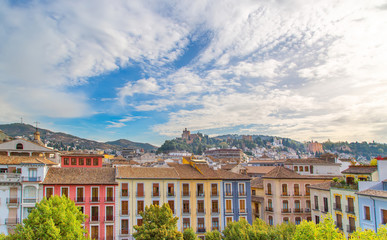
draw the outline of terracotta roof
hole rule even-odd
[[[301,175],[290,169],[286,168],[282,166],[278,166],[274,168],[274,169],[263,176],[261,177],[264,178],[269,178],[288,179],[331,179],[334,177],[336,177],[336,175]]]
[[[241,174],[231,172],[223,170],[216,170],[216,171],[221,179],[228,180],[226,179],[243,180],[251,180],[251,178],[249,176]]]
[[[263,188],[263,179],[259,177],[255,178],[254,177],[251,181],[251,187],[258,188]]]
[[[309,187],[315,189],[321,190],[325,190],[329,191],[331,186],[331,181],[326,181],[328,182],[325,182],[317,184],[310,185]]]
[[[167,167],[163,168],[143,167],[142,167],[120,166],[118,167],[117,168],[117,178],[136,179],[155,179],[159,178],[168,179],[178,179],[178,175],[175,169],[173,168]]]
[[[345,170],[340,173],[348,173],[365,174],[370,174],[376,171],[377,171],[377,166],[371,166],[365,165],[367,166],[350,166]]]
[[[50,168],[44,180],[43,184],[116,184],[115,179],[115,168]]]
[[[261,174],[265,174],[269,172],[275,168],[275,166],[246,166],[247,173],[254,173]]]
[[[309,159],[287,159],[284,164],[287,165],[296,165],[300,164],[317,165],[342,165],[339,163],[335,163],[319,159],[311,158],[307,158]]]
[[[61,154],[61,157],[102,157],[103,159],[104,155],[99,154],[95,154],[79,153],[69,153],[65,154]]]
[[[221,169],[226,170],[230,170],[235,167],[239,165],[235,163],[236,164],[227,164],[221,165]]]
[[[172,163],[168,165],[172,167],[173,167],[176,171],[180,179],[219,179],[219,177],[215,170],[211,169],[207,164],[196,164],[197,168],[203,173],[201,173],[196,169],[190,165],[186,164],[176,164]]]
[[[14,165],[29,164],[33,164],[52,165],[56,165],[58,164],[51,161],[43,157],[27,156],[0,156],[0,165]]]
[[[387,198],[387,191],[380,190],[366,189],[368,190],[365,190],[355,193],[359,195],[364,195],[378,197]]]

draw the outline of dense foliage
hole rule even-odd
[[[18,239],[24,239],[31,240],[40,239],[44,240],[55,239],[59,240],[64,239],[88,239],[85,231],[82,225],[85,219],[85,216],[71,200],[66,197],[53,196],[48,200],[44,199],[40,203],[36,204],[36,208],[28,215],[28,218],[23,221],[24,225],[19,224],[16,228],[15,233],[6,237],[5,239],[15,240]]]

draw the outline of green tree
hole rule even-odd
[[[316,239],[336,240],[344,240],[345,238],[341,232],[337,229],[331,214],[329,214],[323,219],[324,220],[317,225],[316,234]]]
[[[183,233],[183,239],[186,240],[196,240],[197,238],[197,237],[193,229],[191,228],[186,228]]]
[[[36,208],[28,215],[28,218],[23,221],[24,226],[20,225],[17,226],[14,234],[8,236],[6,239],[22,239],[31,240],[40,239],[44,240],[53,239],[59,240],[64,239],[89,239],[86,236],[86,231],[83,229],[82,224],[85,219],[85,215],[75,206],[74,202],[66,197],[53,196],[48,200],[44,199],[40,203],[36,204]]]
[[[374,158],[374,159],[371,160],[370,163],[371,166],[377,166],[377,162],[378,160]]]
[[[381,225],[378,229],[377,233],[376,233],[372,230],[367,229],[363,230],[360,228],[359,228],[354,232],[351,234],[349,239],[352,240],[383,240],[387,239],[387,225]]]
[[[208,232],[205,234],[205,239],[208,240],[222,240],[222,235],[219,231],[215,230],[214,231]]]
[[[270,234],[277,236],[277,239],[285,240],[289,240],[293,239],[294,235],[296,231],[297,226],[293,223],[283,223],[278,225],[272,230],[273,234]],[[310,239],[306,238],[304,239],[308,239],[308,240]],[[310,240],[312,240],[311,238]]]
[[[168,204],[163,204],[163,206],[154,205],[146,206],[145,211],[140,214],[143,219],[143,224],[140,226],[133,226],[136,231],[133,235],[136,240],[159,240],[172,240],[183,239],[183,234],[177,230],[177,225],[178,217],[173,217],[173,213]]]
[[[313,222],[303,220],[296,228],[296,230],[293,239],[296,240],[306,240],[304,239],[312,240],[316,240],[317,230],[317,225]]]
[[[244,219],[239,220],[241,221],[228,223],[227,226],[223,231],[223,236],[224,234],[223,240],[241,240],[239,239],[249,240],[252,232],[252,226]]]

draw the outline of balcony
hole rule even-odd
[[[84,203],[85,202],[85,198],[83,197],[76,197],[75,200],[76,203]]]
[[[347,232],[350,233],[354,233],[352,232],[356,231],[356,226],[352,225],[347,225]]]
[[[302,197],[302,193],[301,195],[298,191],[297,193],[294,193],[293,196],[296,197]]]
[[[90,203],[99,203],[99,197],[91,197],[90,199]]]
[[[139,197],[144,197],[144,192],[136,192],[136,196]]]
[[[288,193],[281,193],[281,197],[289,197],[291,195]]]
[[[206,231],[206,229],[204,228],[199,228],[198,226],[197,231],[199,233],[205,233]]]
[[[204,197],[205,196],[204,192],[197,192],[197,197]]]
[[[160,196],[159,192],[152,192],[152,197],[159,197]]]
[[[108,197],[105,198],[105,203],[110,202],[114,202],[114,197],[112,196]]]
[[[339,223],[335,222],[336,227],[340,230],[343,231],[343,228],[342,223],[338,224]]]
[[[128,235],[129,234],[129,230],[127,229],[121,229],[121,235]]]
[[[334,210],[341,211],[342,211],[341,204],[339,204],[335,203],[334,206]]]
[[[5,218],[5,225],[16,225],[20,223],[19,218]]]
[[[122,191],[121,189],[121,198],[125,198],[129,197],[129,194],[127,189],[123,189]]]
[[[106,215],[105,218],[105,222],[110,222],[114,221],[114,216],[112,215]]]
[[[175,192],[173,191],[174,192],[169,192],[167,193],[167,197],[174,197],[175,196]]]
[[[233,209],[226,209],[225,212],[225,214],[233,214],[234,213]]]
[[[346,206],[346,212],[348,213],[355,214],[354,206],[349,207],[351,206]]]
[[[19,198],[7,198],[6,200],[6,204],[9,206],[15,206],[19,205],[20,201],[19,203]]]
[[[239,214],[247,214],[247,213],[246,209],[240,209],[239,212]]]
[[[306,196],[310,196],[310,192],[307,192],[303,195]]]
[[[200,215],[204,215],[205,213],[205,209],[197,209],[197,214]]]
[[[325,208],[320,211],[325,214],[328,213],[328,208],[323,207]]]
[[[189,208],[187,209],[182,209],[182,214],[187,215],[185,214],[190,214],[190,209]]]
[[[219,227],[218,226],[214,226],[210,229],[213,231],[217,230],[218,231],[219,231]]]
[[[189,191],[187,192],[183,191],[182,193],[182,197],[190,197],[190,192]]]
[[[41,181],[41,177],[28,177],[22,176],[21,178],[23,182],[39,182]]]
[[[217,208],[211,208],[211,213],[219,213],[219,209]]]
[[[311,211],[311,209],[309,208],[305,208],[305,213],[310,213]]]
[[[216,191],[212,191],[211,193],[211,197],[218,197],[219,196],[218,191],[214,192]]]
[[[18,173],[0,173],[0,182],[15,183],[20,182],[21,179],[20,176],[22,174]]]
[[[303,213],[303,209],[301,208],[294,208],[294,213]]]
[[[90,222],[98,222],[99,220],[99,216],[97,215],[95,216],[91,216],[90,218]]]
[[[286,214],[291,213],[291,209],[289,208],[283,208],[285,209],[281,209],[281,213]]]
[[[273,208],[271,207],[266,207],[266,211],[271,212],[273,212]]]
[[[36,203],[37,202],[37,198],[23,198],[23,203]]]
[[[124,210],[122,208],[120,215],[123,216],[129,216],[129,210],[128,209]]]
[[[272,196],[272,192],[266,192],[265,195]]]
[[[239,192],[239,196],[246,196],[246,192]]]

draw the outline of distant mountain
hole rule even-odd
[[[154,146],[146,143],[138,143],[123,139],[117,140],[118,141],[104,143],[86,139],[60,132],[55,132],[45,129],[39,128],[40,135],[43,141],[48,142],[48,146],[53,147],[58,150],[87,149],[116,150],[120,150],[124,148],[142,148],[146,151],[153,151],[158,148]],[[26,124],[16,123],[11,124],[6,124],[0,125],[0,129],[6,134],[11,137],[19,136],[28,138],[33,140],[33,136],[36,130],[32,125]]]

